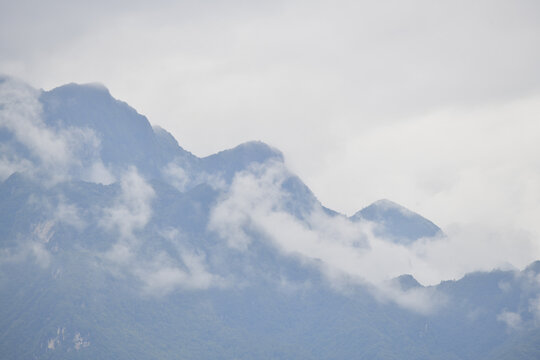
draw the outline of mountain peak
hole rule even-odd
[[[85,84],[70,83],[42,93],[39,99],[43,106],[43,118],[47,125],[58,129],[73,127],[91,130],[99,140],[100,156],[105,166],[121,166],[136,165],[143,173],[153,171],[153,161],[157,156],[156,142],[153,130],[147,118],[125,103],[114,98],[106,87],[97,83]]]
[[[269,145],[261,141],[256,140],[250,141],[242,143],[238,145],[232,149],[229,150],[239,152],[254,153],[259,155],[263,157],[270,157],[279,158],[279,160],[283,160],[283,155],[281,151],[276,148]]]
[[[525,271],[533,272],[535,274],[540,274],[540,260],[537,260],[530,264],[525,268]]]
[[[52,89],[50,92],[54,92],[64,94],[72,96],[81,95],[86,96],[94,94],[97,95],[105,95],[112,98],[112,97],[107,87],[101,83],[97,82],[85,83],[81,84],[72,82]]]
[[[236,172],[245,169],[252,163],[263,163],[270,160],[284,161],[283,154],[275,148],[270,146],[263,142],[259,141],[250,141],[241,144],[231,149],[228,149],[206,157],[201,159],[204,167],[222,173],[227,180],[231,180]]]
[[[410,289],[415,288],[424,287],[410,274],[403,274],[393,279],[392,282],[393,282],[398,285],[401,289],[401,290],[406,291]]]
[[[377,227],[375,230],[375,234],[401,244],[408,245],[420,238],[424,238],[433,237],[442,233],[441,229],[429,220],[414,212],[396,203],[386,199],[381,199],[361,210],[352,216],[350,220],[357,221],[367,220],[376,223]]]
[[[363,210],[365,210],[368,208],[372,207],[377,209],[382,212],[383,211],[398,211],[405,216],[414,216],[415,214],[414,212],[408,209],[403,206],[396,203],[390,200],[386,199],[381,199],[376,201]]]

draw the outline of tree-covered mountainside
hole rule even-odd
[[[393,272],[380,276],[385,261],[370,263],[362,254],[380,246],[391,254],[405,254],[413,247],[445,240],[445,235],[434,223],[388,200],[377,201],[350,218],[324,207],[303,181],[286,168],[282,152],[261,142],[250,142],[201,159],[180,147],[172,135],[160,128],[151,126],[147,119],[126,104],[113,98],[103,86],[70,84],[48,91],[37,90],[7,77],[0,79],[0,352],[5,359],[445,359],[540,359],[540,261],[522,269],[476,272],[432,286],[423,286],[411,275]]]

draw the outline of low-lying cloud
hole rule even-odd
[[[497,320],[502,322],[505,323],[509,330],[517,330],[521,329],[523,321],[521,315],[518,313],[507,311],[503,311],[497,316]]]
[[[135,167],[131,167],[122,177],[120,182],[121,192],[114,205],[103,210],[103,217],[101,223],[105,228],[112,229],[116,229],[122,239],[128,239],[133,238],[134,231],[144,228],[150,219],[152,214],[151,202],[155,195],[155,193],[153,189],[138,172]]]
[[[120,187],[120,193],[114,201],[114,205],[103,210],[101,221],[101,225],[111,233],[117,235],[117,241],[101,256],[111,265],[110,269],[121,274],[130,274],[142,283],[144,293],[154,296],[163,296],[177,289],[192,290],[200,290],[221,284],[219,277],[210,273],[206,268],[204,254],[192,251],[183,246],[179,232],[172,230],[152,235],[158,238],[162,238],[173,244],[177,251],[178,258],[174,258],[169,254],[162,250],[155,253],[146,253],[142,250],[143,242],[141,233],[151,220],[153,215],[152,204],[155,197],[155,192],[151,185],[140,175],[135,167],[132,167],[121,176]]]
[[[48,268],[52,259],[52,253],[47,249],[47,245],[53,236],[55,231],[54,228],[55,222],[53,219],[35,224],[32,231],[24,235],[20,235],[16,246],[12,248],[0,248],[0,265],[8,263],[20,263],[26,260],[30,259],[35,263],[42,268]]]
[[[195,290],[202,290],[207,289],[213,286],[219,286],[222,282],[219,276],[214,275],[207,271],[205,264],[205,256],[194,253],[185,249],[180,253],[181,263],[176,262],[164,253],[160,254],[142,266],[138,267],[134,272],[144,284],[144,291],[149,294],[154,295],[165,295],[176,289]]]
[[[389,280],[403,274],[411,274],[425,285],[438,284],[441,280],[458,279],[470,271],[487,270],[504,266],[534,249],[534,242],[530,240],[529,247],[514,248],[512,244],[512,234],[498,233],[484,233],[483,229],[467,228],[451,228],[447,237],[420,239],[408,247],[374,235],[373,225],[368,222],[353,222],[346,217],[329,215],[317,204],[301,219],[293,215],[284,208],[284,199],[289,195],[281,186],[290,174],[282,163],[268,163],[237,174],[228,193],[214,208],[210,219],[209,228],[219,234],[231,248],[248,252],[252,241],[269,241],[285,254],[315,260],[332,285],[339,288],[351,282],[372,285],[381,297],[390,298],[405,307],[420,311],[429,311],[434,305],[433,301],[441,303],[445,300],[422,288],[403,291],[388,284]]]
[[[281,161],[259,164],[237,174],[229,189],[218,174],[195,173],[173,161],[162,169],[162,176],[181,192],[196,184],[205,182],[224,193],[212,211],[208,228],[218,234],[233,251],[248,252],[255,241],[267,241],[283,254],[300,258],[311,263],[317,263],[331,285],[337,289],[344,289],[352,283],[368,285],[380,299],[391,299],[402,306],[426,313],[444,301],[430,289],[418,288],[403,290],[387,282],[401,274],[411,274],[425,285],[433,285],[443,280],[460,278],[468,272],[530,262],[540,253],[533,234],[491,224],[489,229],[482,225],[453,225],[444,229],[447,236],[434,239],[421,239],[409,246],[398,244],[374,234],[374,224],[367,222],[354,222],[342,215],[331,216],[316,202],[307,205],[310,210],[298,217],[286,206],[293,198],[282,186],[292,175]],[[100,140],[91,129],[71,127],[56,129],[44,123],[39,98],[40,92],[12,79],[0,81],[0,130],[10,133],[13,141],[0,144],[0,176],[3,180],[17,170],[37,179],[42,176],[46,183],[53,184],[70,179],[75,171],[81,173],[81,179],[107,184],[117,180],[99,158]],[[180,248],[176,258],[163,252],[140,255],[141,234],[152,221],[154,215],[152,204],[157,194],[134,166],[123,172],[118,171],[120,193],[109,206],[99,210],[99,226],[115,238],[109,249],[101,255],[109,264],[138,278],[148,293],[165,294],[178,289],[203,289],[224,284],[223,279],[209,271],[205,253],[188,247]],[[2,259],[20,259],[33,256],[40,265],[46,267],[50,263],[51,255],[46,246],[48,239],[42,238],[41,231],[15,252],[3,252]],[[81,231],[88,225],[77,207],[60,199],[51,213],[55,222],[62,222]],[[503,313],[499,320],[512,326],[517,323],[510,313]],[[169,240],[178,245],[183,239],[171,235]],[[531,313],[538,308],[536,303],[530,302]],[[82,153],[90,158],[83,160]]]
[[[0,166],[0,175],[3,180],[18,170],[33,177],[38,177],[42,181],[52,184],[67,180],[74,174],[79,174],[81,178],[88,181],[104,183],[112,183],[114,179],[99,157],[100,141],[94,131],[88,128],[70,127],[55,129],[45,123],[42,117],[43,110],[39,98],[41,92],[20,81],[10,78],[1,78],[0,85],[0,129],[12,135],[12,140],[1,145]],[[27,153],[26,157],[20,153]]]
[[[204,171],[197,170],[184,167],[178,164],[177,160],[168,163],[161,171],[161,173],[165,180],[181,192],[200,184],[207,184],[213,188],[222,190],[226,189],[226,182],[220,174],[211,174]]]

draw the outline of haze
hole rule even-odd
[[[261,140],[283,150],[288,166],[301,177],[326,206],[349,215],[379,198],[389,198],[428,217],[450,233],[466,234],[490,241],[495,233],[517,245],[532,242],[539,248],[540,185],[540,41],[540,3],[533,1],[460,1],[448,2],[408,1],[358,2],[354,1],[190,2],[95,1],[90,4],[80,1],[1,1],[0,6],[0,73],[16,76],[39,88],[49,89],[68,82],[103,82],[115,97],[124,100],[155,123],[170,131],[184,148],[202,157],[248,140]]]

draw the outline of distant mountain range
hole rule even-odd
[[[380,200],[347,217],[323,206],[301,179],[286,168],[282,152],[261,142],[249,142],[201,159],[182,148],[168,131],[152,125],[127,104],[113,98],[104,86],[68,84],[46,92],[5,76],[0,79],[0,332],[0,353],[4,359],[461,359],[540,359],[540,261],[524,269],[471,273],[458,280],[445,281],[435,286],[424,286],[409,274],[395,274],[379,281],[366,272],[376,272],[377,264],[354,263],[377,242],[393,249],[405,249],[419,242],[445,240],[444,232],[431,221],[389,200]]]

